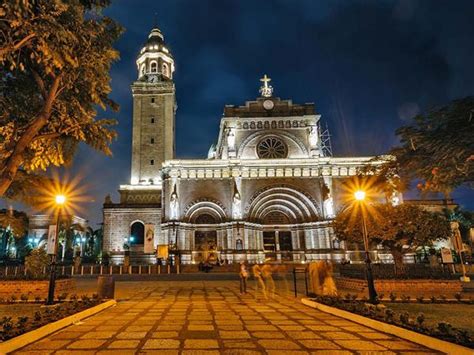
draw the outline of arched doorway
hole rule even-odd
[[[194,260],[200,262],[207,262],[214,263],[217,259],[217,234],[216,230],[211,227],[206,226],[201,228],[199,226],[194,233],[194,242],[196,254]],[[206,213],[202,213],[195,219],[194,223],[200,225],[211,225],[216,224],[217,221],[213,215]]]
[[[144,225],[142,222],[136,221],[131,226],[130,236],[134,238],[130,238],[130,244],[133,245],[143,245],[144,243]]]

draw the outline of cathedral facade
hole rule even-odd
[[[218,259],[230,263],[246,260],[252,263],[273,260],[277,262],[303,262],[316,259],[340,260],[348,256],[343,244],[338,242],[333,234],[330,223],[337,210],[342,207],[342,182],[363,166],[370,163],[372,157],[332,157],[324,143],[319,115],[313,103],[298,104],[274,96],[270,80],[266,75],[261,79],[260,96],[241,105],[225,105],[216,144],[212,145],[206,159],[175,159],[175,117],[176,109],[173,56],[167,48],[160,30],[154,27],[137,59],[138,78],[132,85],[133,105],[132,162],[130,183],[119,187],[120,203],[113,203],[108,196],[104,204],[104,251],[109,253],[115,262],[120,263],[126,250],[141,262],[155,262],[156,258],[172,254],[179,255],[181,263],[194,263]]]

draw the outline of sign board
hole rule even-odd
[[[153,253],[155,252],[154,243],[154,224],[145,224],[145,233],[144,248],[144,252],[147,253]]]
[[[51,255],[56,254],[56,244],[57,246],[56,239],[56,225],[50,225],[48,231],[47,251],[47,254]]]
[[[166,244],[164,245],[158,245],[157,248],[157,258],[167,259],[168,257],[168,245]]]
[[[452,252],[451,254],[451,249],[447,248],[442,248],[441,250],[441,254],[442,262],[446,264],[449,263],[453,263]]]

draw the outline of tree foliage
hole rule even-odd
[[[362,212],[365,217],[369,241],[373,246],[380,245],[391,253],[397,266],[401,265],[404,254],[415,251],[420,246],[431,246],[434,241],[445,239],[449,237],[451,232],[449,222],[442,214],[430,212],[413,205],[405,204],[394,206],[387,204],[376,204],[367,206],[354,204],[338,214],[333,222],[334,232],[339,240],[360,244],[363,244],[362,225]]]
[[[117,133],[110,128],[116,121],[109,119],[95,120],[97,107],[116,110],[119,106],[108,97],[111,90],[109,70],[112,63],[118,59],[118,53],[112,46],[123,30],[117,23],[101,14],[100,10],[108,4],[109,0],[5,0],[0,7],[0,66],[1,75],[0,118],[0,196],[16,197],[16,193],[23,194],[29,179],[35,172],[47,169],[51,165],[59,166],[70,162],[79,143],[83,142],[106,154],[111,154],[109,145]]]
[[[417,115],[410,124],[400,128],[395,132],[400,138],[401,146],[392,149],[389,153],[397,159],[387,160],[384,169],[381,173],[397,171],[406,182],[417,180],[422,181],[416,186],[423,191],[443,192],[447,197],[453,189],[464,184],[472,185],[474,181],[474,96],[453,101],[445,106],[431,110],[424,114]]]
[[[9,243],[9,240],[18,240],[26,235],[28,228],[28,219],[27,215],[23,212],[18,211],[11,209],[4,209],[0,210],[0,257],[4,257],[7,253],[7,247]]]

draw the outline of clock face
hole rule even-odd
[[[156,75],[151,74],[153,75],[148,75],[148,82],[153,83],[159,82],[158,81],[158,76]]]
[[[273,101],[269,100],[265,100],[263,103],[263,107],[267,110],[269,110],[273,109],[274,105]]]

